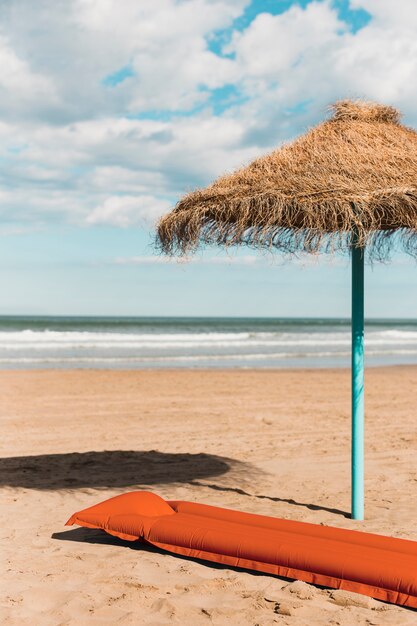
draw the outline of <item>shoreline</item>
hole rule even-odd
[[[344,365],[337,366],[297,367],[234,367],[160,367],[114,368],[107,367],[99,368],[82,367],[50,368],[0,368],[0,375],[10,372],[13,373],[27,373],[25,374],[40,372],[45,374],[48,373],[58,372],[62,373],[69,372],[90,372],[94,373],[99,372],[129,373],[150,372],[182,372],[186,373],[195,372],[245,372],[249,373],[264,372],[311,372],[320,371],[324,372],[339,371],[351,371],[350,366]],[[387,369],[408,368],[417,370],[417,363],[399,363],[397,364],[365,365],[365,374],[368,369],[372,370]]]
[[[61,318],[53,317],[0,320],[0,369],[16,371],[55,369],[60,370],[172,370],[235,370],[342,369],[350,366],[351,354],[351,325],[349,320],[317,318],[176,318],[79,318],[75,317]],[[381,319],[368,324],[365,333],[365,359],[368,368],[402,365],[417,365],[417,320]]]

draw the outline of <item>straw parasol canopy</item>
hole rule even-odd
[[[201,244],[236,245],[276,249],[287,253],[349,251],[353,243],[366,248],[370,258],[385,259],[394,242],[417,258],[417,132],[400,124],[400,113],[394,108],[370,102],[342,100],[332,105],[332,116],[299,138],[233,173],[222,176],[206,188],[193,191],[180,200],[174,209],[159,221],[157,235],[158,247],[167,254],[184,254],[196,250]]]

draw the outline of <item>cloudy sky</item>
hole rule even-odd
[[[228,258],[223,252],[209,250],[188,264],[169,262],[155,255],[152,244],[154,222],[183,194],[289,140],[323,118],[328,104],[342,97],[364,97],[400,107],[406,124],[417,126],[417,3],[413,0],[299,0],[63,0],[8,0],[0,3],[0,289],[0,314],[250,315],[349,316],[349,265],[347,259],[308,261],[292,264],[244,250]],[[367,315],[417,317],[417,265],[397,255],[391,265],[367,269]]]

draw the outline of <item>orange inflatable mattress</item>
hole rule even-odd
[[[86,527],[103,529],[108,533],[129,541],[139,540],[177,554],[300,580],[310,583],[357,592],[391,603],[417,608],[417,542],[373,534],[269,517],[183,501],[166,501],[151,492],[131,492],[110,499],[76,513],[68,520],[67,525],[77,524]]]

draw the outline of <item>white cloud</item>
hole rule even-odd
[[[145,223],[153,223],[157,217],[170,209],[170,203],[161,199],[146,195],[136,196],[120,195],[122,196],[111,196],[105,199],[103,203],[95,208],[87,215],[86,220],[87,224],[108,224],[121,227],[126,227],[132,225],[142,225]]]
[[[347,29],[346,25],[338,19],[335,11],[331,9],[329,4],[321,2],[313,2],[304,9],[296,5],[280,15],[275,16],[268,13],[262,13],[256,17],[244,32],[235,34],[227,50],[236,53],[241,78],[250,82],[258,79],[262,81],[266,80],[278,83],[287,79],[287,72],[291,69],[297,72],[297,66],[314,61],[310,56],[316,54],[319,49],[325,49],[332,45],[336,44],[340,37],[340,33]],[[255,83],[256,87],[263,85]]]
[[[394,4],[388,1],[356,0],[354,7],[367,9],[373,18],[366,26],[353,34],[341,20],[331,2],[327,0],[321,2],[313,1],[304,8],[294,6],[280,15],[261,14],[257,16],[244,32],[235,35],[229,47],[236,55],[243,87],[250,100],[247,110],[253,119],[256,111],[263,124],[275,125],[279,132],[284,132],[288,119],[285,112],[303,102],[310,103],[311,118],[303,118],[303,111],[295,111],[293,129],[300,123],[315,122],[328,103],[340,98],[361,97],[378,100],[399,106],[412,120],[417,121],[415,106],[415,82],[417,78],[417,43],[414,29],[409,26],[417,22],[417,4],[406,0]]]
[[[206,254],[202,256],[194,255],[187,257],[171,257],[162,255],[118,257],[111,262],[117,265],[128,266],[155,266],[164,265],[177,266],[179,265],[184,267],[191,266],[232,266],[238,268],[264,267],[273,269],[284,266],[288,263],[288,259],[276,255],[272,252],[264,251],[246,255],[238,255],[231,251],[229,254],[219,254],[215,256],[210,256]],[[302,268],[312,267],[321,265],[334,266],[345,266],[346,262],[343,258],[330,256],[316,255],[312,255],[307,253],[296,258],[291,258],[291,266],[295,264]]]
[[[0,35],[0,113],[6,117],[15,118],[22,114],[26,115],[29,109],[32,115],[47,111],[47,105],[56,104],[58,99],[53,81],[48,77],[32,70],[28,61],[19,57],[5,37]]]
[[[221,255],[217,256],[206,256],[202,257],[196,256],[181,258],[175,258],[164,256],[148,256],[118,257],[113,262],[118,265],[133,265],[142,266],[165,265],[177,265],[186,266],[191,265],[248,267],[256,266],[264,262],[265,257],[250,255],[242,256]]]
[[[20,119],[37,117],[40,106],[44,111],[44,116],[55,123],[110,114],[118,115],[152,109],[188,109],[209,96],[200,89],[220,86],[233,75],[233,62],[211,52],[207,46],[206,39],[213,30],[227,28],[250,0],[123,0],[123,6],[116,0],[41,0],[35,3],[30,0],[22,0],[18,3],[0,3],[0,35],[7,36],[11,47],[6,58],[0,47],[0,59],[10,66],[10,76],[14,78],[14,84],[27,84],[27,89],[33,96],[30,102],[20,102]],[[136,75],[112,88],[105,88],[102,83],[103,79],[127,65],[131,66]],[[55,98],[40,87],[53,84]],[[14,119],[17,113],[10,108],[3,114]],[[37,110],[30,110],[34,102]]]
[[[363,9],[370,13],[373,17],[373,25],[378,26],[382,25],[391,29],[399,28],[402,33],[408,30],[415,32],[417,24],[417,6],[415,0],[398,0],[396,3],[391,0],[350,0],[350,4],[353,9]]]
[[[0,237],[6,237],[20,235],[24,235],[30,233],[32,233],[37,230],[32,227],[17,226],[9,224],[4,225],[0,225]]]
[[[15,218],[39,220],[43,202],[47,219],[66,219],[76,224],[89,224],[108,223],[113,225],[126,226],[141,223],[142,218],[154,221],[174,204],[177,196],[189,189],[204,183],[224,170],[246,161],[257,153],[256,147],[245,148],[240,145],[245,128],[233,119],[216,119],[202,114],[198,119],[185,117],[178,121],[160,122],[156,121],[106,118],[56,126],[41,124],[16,133],[14,127],[0,126],[0,134],[3,138],[3,153],[8,159],[8,165],[0,174],[0,182],[5,194],[0,210],[4,215],[12,210]],[[18,144],[25,148],[13,155],[7,152]]]
[[[35,226],[51,220],[64,220],[78,225],[110,224],[122,227],[153,221],[172,206],[181,194],[245,163],[320,120],[329,101],[348,96],[376,99],[401,107],[408,124],[417,123],[414,91],[417,77],[417,3],[411,0],[351,0],[350,7],[366,9],[373,19],[355,34],[344,23],[331,0],[311,1],[304,9],[297,4],[280,14],[261,13],[242,31],[235,30],[220,56],[206,44],[216,31],[228,29],[249,4],[249,0],[124,0],[123,7],[115,0],[41,0],[37,2],[22,0],[18,3],[0,3],[0,158],[0,215],[3,222]],[[209,91],[232,84],[244,100],[216,116],[212,110]],[[104,78],[127,66],[134,74],[113,87],[102,84]],[[167,114],[156,120],[142,117],[161,109]],[[171,117],[168,112],[179,111],[183,114]]]

